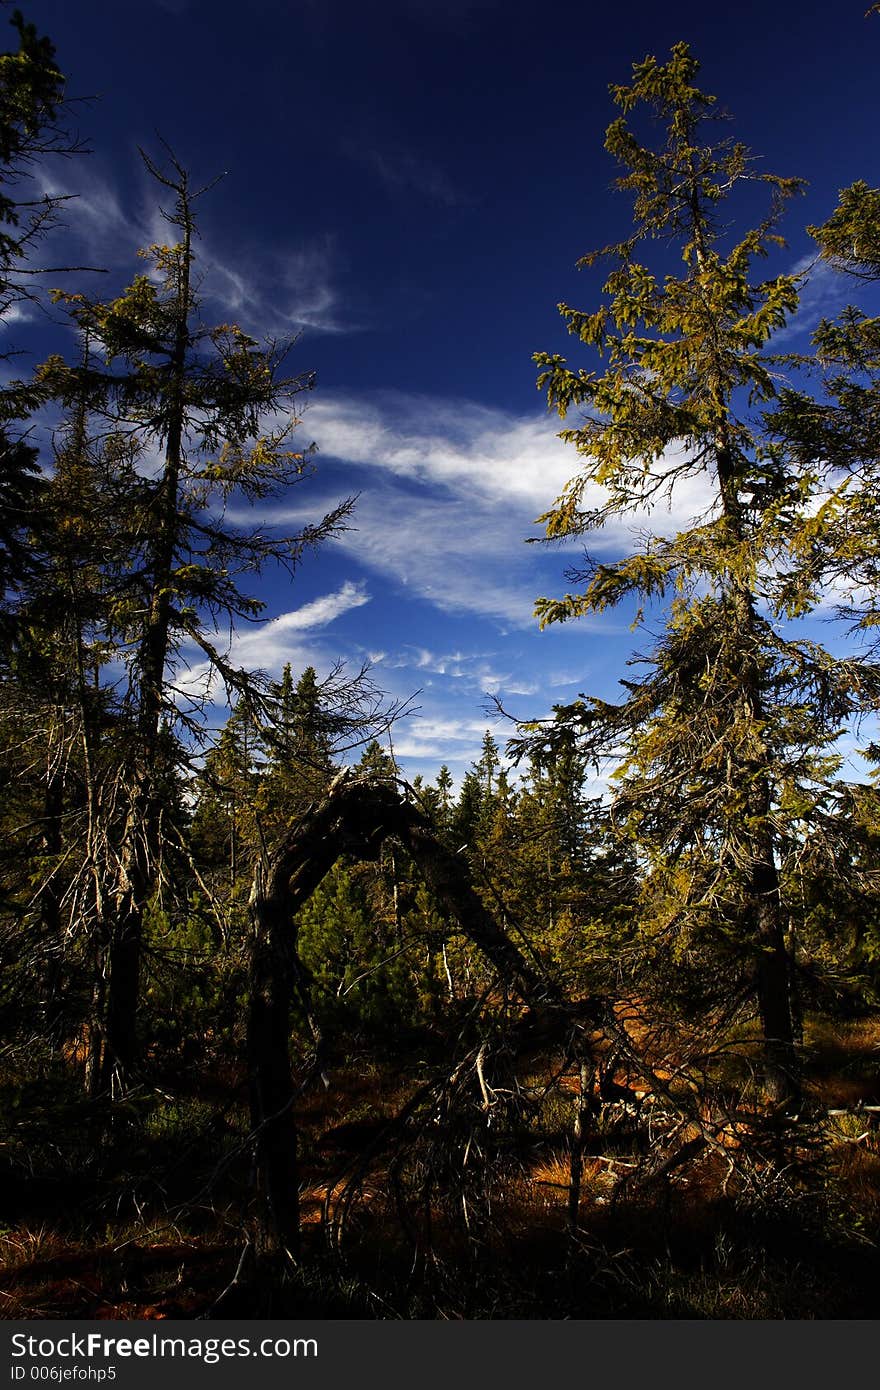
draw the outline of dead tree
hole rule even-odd
[[[290,1011],[303,974],[297,955],[293,918],[340,856],[348,853],[363,859],[377,858],[383,841],[392,836],[403,844],[423,874],[446,918],[484,952],[506,984],[533,1011],[562,1005],[563,998],[551,979],[527,959],[486,910],[470,883],[464,862],[442,845],[425,817],[404,797],[396,784],[342,773],[321,802],[312,805],[274,852],[264,854],[256,868],[250,900],[252,931],[247,1049],[249,1072],[251,1126],[254,1135],[258,1201],[257,1253],[271,1259],[297,1256],[299,1245],[296,1120],[293,1111],[296,1094],[289,1057]]]

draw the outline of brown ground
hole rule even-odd
[[[815,1020],[806,1029],[807,1093],[814,1107],[845,1112],[826,1119],[808,1181],[750,1198],[724,1158],[723,1145],[705,1152],[654,1188],[615,1200],[616,1183],[640,1163],[640,1147],[627,1125],[587,1135],[578,1229],[567,1230],[570,1165],[569,1119],[578,1085],[572,1072],[557,1079],[535,1123],[510,1154],[496,1164],[485,1207],[467,1198],[452,1211],[440,1178],[426,1204],[411,1203],[409,1230],[392,1192],[393,1157],[379,1143],[351,1206],[340,1249],[329,1251],[323,1210],[328,1190],[338,1199],[344,1177],[415,1088],[413,1078],[364,1055],[344,1062],[301,1105],[303,1261],[288,1290],[288,1310],[312,1316],[609,1317],[876,1317],[880,1234],[880,1115],[862,1107],[880,1104],[880,1019],[842,1023]],[[249,1179],[243,1087],[228,1075],[163,1082],[164,1099],[153,1103],[145,1127],[100,1162],[89,1156],[85,1119],[79,1154],[66,1153],[63,1118],[56,1139],[8,1143],[10,1177],[0,1228],[0,1316],[7,1318],[195,1318],[208,1313],[235,1273],[247,1235]],[[224,1305],[224,1315],[260,1316],[245,1295]],[[412,1181],[403,1178],[404,1205],[414,1196]],[[624,1089],[637,1084],[622,1073],[613,1080]],[[733,1125],[728,1145],[740,1145]]]

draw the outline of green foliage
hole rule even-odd
[[[227,878],[233,893],[242,879],[249,884],[252,856],[258,840],[258,831],[255,819],[259,778],[255,763],[259,743],[257,730],[248,704],[242,700],[237,703],[213,748],[209,749],[196,780],[196,798],[190,829],[190,841],[200,864],[217,876]]]
[[[234,489],[246,498],[289,486],[302,476],[301,457],[282,447],[295,415],[269,437],[259,429],[265,412],[288,413],[297,394],[311,384],[308,377],[277,380],[275,352],[249,347],[243,364],[237,337],[204,332],[195,319],[197,306],[191,290],[191,215],[185,181],[180,186],[176,219],[185,231],[184,240],[175,247],[151,247],[157,281],[139,276],[119,300],[102,304],[78,295],[60,296],[86,340],[102,352],[108,368],[99,370],[90,361],[74,368],[53,357],[39,371],[42,385],[70,408],[85,409],[90,418],[106,415],[127,427],[131,458],[116,460],[117,519],[123,521],[129,581],[114,615],[116,635],[129,647],[133,672],[155,685],[154,658],[144,672],[145,636],[172,652],[184,639],[195,642],[221,677],[243,688],[212,644],[214,621],[219,617],[257,617],[263,604],[240,589],[239,580],[273,560],[292,565],[304,549],[334,529],[344,513],[344,507],[301,535],[275,539],[252,536],[229,525],[220,514]],[[159,445],[166,454],[162,470],[151,480],[137,466],[137,453]],[[218,450],[235,450],[236,464],[220,471],[212,458]],[[205,355],[202,345],[207,336],[214,355]],[[158,692],[151,690],[150,701],[157,708]]]
[[[214,912],[198,893],[193,893],[186,915],[169,915],[156,903],[152,903],[145,922],[146,971],[142,1027],[155,1062],[190,1061],[226,1054],[230,1048],[241,1047],[247,984],[243,937],[221,936]]]
[[[621,703],[582,699],[557,711],[553,723],[526,733],[523,747],[548,753],[568,734],[589,762],[614,767],[612,823],[630,841],[642,867],[642,930],[680,963],[695,962],[715,992],[732,988],[726,962],[738,963],[741,987],[755,990],[767,1038],[791,1038],[784,932],[801,896],[795,882],[800,847],[829,816],[839,761],[834,745],[849,716],[873,701],[875,674],[860,663],[836,661],[813,642],[794,640],[781,621],[809,611],[820,599],[819,579],[794,560],[809,526],[819,547],[820,471],[814,459],[794,461],[754,413],[776,403],[778,376],[768,344],[798,305],[798,282],[790,274],[755,279],[754,264],[781,243],[774,222],[800,182],[759,171],[747,149],[731,139],[712,139],[715,101],[694,86],[698,63],[681,43],[663,65],[651,57],[634,67],[632,85],[611,88],[623,113],[609,128],[605,145],[621,170],[616,186],[633,197],[633,228],[628,238],[585,257],[581,264],[608,263],[604,306],[590,315],[559,306],[570,332],[605,364],[600,370],[572,370],[559,354],[537,354],[538,382],[561,417],[580,407],[580,423],[561,432],[578,452],[582,465],[543,520],[550,539],[584,534],[673,497],[686,479],[701,479],[705,515],[674,536],[649,534],[637,553],[583,570],[581,592],[537,603],[542,624],[602,612],[628,598],[669,604],[666,632],[640,662],[648,672],[625,682]],[[731,240],[726,204],[746,181],[764,183],[772,201],[760,225]],[[660,141],[642,143],[640,114],[653,114],[663,132]],[[662,262],[662,275],[638,258],[651,253]],[[674,247],[681,255],[678,275],[666,269]]]
[[[863,279],[880,279],[880,189],[872,188],[860,180],[841,192],[841,203],[823,226],[808,228],[819,244],[823,258],[839,269]]]
[[[851,303],[834,321],[823,319],[813,334],[813,356],[802,355],[796,360],[808,376],[819,377],[819,391],[790,386],[765,421],[780,454],[799,470],[822,479],[822,506],[802,520],[794,538],[792,564],[786,579],[793,594],[828,584],[847,597],[840,610],[852,626],[865,634],[872,645],[880,616],[877,599],[880,473],[880,318]],[[812,229],[823,259],[848,276],[860,288],[880,280],[880,234],[877,220],[880,192],[860,182],[842,192],[839,206],[823,226]]]
[[[281,683],[271,691],[274,701],[271,719],[264,723],[262,737],[269,756],[254,805],[262,832],[271,844],[314,803],[324,796],[336,771],[332,757],[333,737],[338,725],[327,706],[314,667],[307,667],[294,687],[290,664],[284,667]]]
[[[387,1034],[416,1021],[418,1014],[418,985],[411,966],[412,955],[405,941],[387,929],[370,901],[369,885],[359,867],[339,861],[297,916],[298,951],[313,980],[315,1001],[319,1016],[338,1027]]]
[[[21,281],[28,255],[50,221],[54,205],[51,200],[16,199],[11,193],[20,181],[29,176],[44,155],[72,151],[55,124],[64,93],[64,78],[56,65],[54,46],[15,10],[11,20],[17,39],[17,48],[0,54],[0,317],[19,299],[36,297]],[[29,385],[16,381],[0,390],[0,640],[0,657],[16,631],[8,610],[34,568],[28,532],[35,525],[43,492],[36,450],[24,437],[23,423],[40,402],[39,394]]]
[[[55,123],[64,95],[65,80],[56,63],[54,45],[16,10],[10,21],[18,40],[18,48],[0,54],[0,163],[3,183],[8,187],[23,177],[41,156],[60,150],[63,146]],[[6,299],[9,291],[8,276],[26,253],[28,245],[40,228],[40,218],[32,216],[31,205],[18,203],[4,191],[0,191],[0,299]]]

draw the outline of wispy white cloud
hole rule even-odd
[[[324,332],[334,333],[356,331],[359,325],[344,318],[341,312],[340,296],[336,281],[338,266],[333,239],[325,238],[316,243],[291,249],[283,256],[278,280],[272,275],[268,276],[263,286],[264,299],[261,310],[264,314],[271,302],[276,302],[280,285],[282,293],[279,308],[280,317],[295,327],[305,327]]]
[[[518,524],[535,537],[542,533],[534,518],[548,509],[583,464],[573,447],[559,439],[559,420],[546,413],[521,416],[458,399],[442,399],[388,392],[377,403],[351,399],[318,399],[310,410],[310,426],[324,455],[374,467],[397,478],[435,485],[449,492],[515,511]],[[671,503],[663,501],[631,513],[590,540],[603,548],[616,548],[636,531],[657,524],[661,531],[686,525],[712,505],[712,485],[706,477],[698,475],[678,481]],[[588,488],[583,502],[587,508],[600,507],[605,497],[602,489],[594,485]],[[680,457],[670,455],[669,464],[680,463]]]
[[[521,533],[513,526],[487,517],[484,509],[477,510],[465,499],[415,498],[394,487],[381,484],[361,494],[350,529],[336,542],[356,561],[394,578],[402,587],[446,612],[483,614],[502,624],[518,626],[531,624],[535,593],[529,565],[516,554],[524,549]]]
[[[300,608],[282,615],[268,623],[259,635],[307,630],[325,626],[343,613],[359,607],[369,602],[369,596],[362,585],[348,581],[337,591],[311,601]],[[243,638],[241,642],[256,640],[256,634],[250,638]]]
[[[402,479],[437,484],[526,509],[533,517],[555,498],[574,469],[577,457],[557,438],[555,422],[547,417],[519,417],[466,400],[442,399],[388,392],[377,403],[351,399],[318,399],[309,417],[323,454],[375,467]]]
[[[426,675],[430,684],[437,678],[458,684],[465,690],[484,695],[495,695],[502,691],[512,695],[533,694],[539,688],[536,682],[516,673],[508,666],[503,668],[493,665],[492,658],[496,653],[466,653],[458,651],[450,653],[438,653],[422,647],[409,646],[392,655],[381,654],[379,663],[387,668],[411,671],[416,676]]]
[[[800,294],[800,311],[820,311],[831,305],[838,304],[845,295],[847,284],[845,277],[827,261],[822,259],[815,252],[804,256],[796,263],[792,273],[803,277]]]
[[[271,337],[283,339],[305,328],[315,332],[336,334],[359,331],[360,326],[342,312],[342,298],[338,287],[339,259],[333,238],[325,237],[279,251],[262,250],[259,256],[241,258],[234,266],[209,245],[202,258],[202,294],[216,311],[233,315],[243,328],[258,338]],[[240,267],[243,262],[249,266],[246,274]]]
[[[576,684],[584,682],[586,673],[582,667],[578,669],[568,668],[547,671],[544,676],[545,684],[551,689],[559,689],[565,687],[571,687]]]
[[[355,560],[379,571],[443,611],[481,614],[504,626],[531,627],[536,594],[547,591],[547,549],[526,546],[525,539],[542,537],[534,519],[551,505],[580,464],[577,454],[557,437],[558,422],[546,415],[518,416],[470,402],[389,393],[378,400],[318,399],[309,410],[308,427],[323,456],[369,470],[371,476],[361,492],[350,530],[338,542]],[[591,550],[622,553],[638,544],[638,533],[648,529],[675,530],[705,512],[712,499],[711,483],[699,476],[681,481],[669,507],[662,503],[620,519],[589,538]],[[589,489],[584,505],[599,506],[603,499],[599,488]],[[568,543],[566,549],[580,551],[580,540]],[[561,576],[551,589],[563,587]],[[286,508],[284,518],[296,515]]]
[[[78,165],[75,182],[67,180],[58,169],[37,168],[34,178],[41,196],[63,200],[59,205],[58,220],[62,229],[64,247],[69,261],[71,246],[75,254],[97,268],[111,268],[134,261],[135,251],[152,241],[149,209],[136,200],[124,205],[117,190],[91,166],[85,169]],[[53,233],[47,240],[47,254],[52,255]]]
[[[5,328],[18,324],[32,321],[35,315],[33,308],[25,302],[12,301],[0,313],[0,323]]]
[[[453,767],[464,767],[476,758],[483,735],[487,728],[498,728],[501,721],[488,715],[480,719],[432,712],[425,712],[397,726],[394,735],[394,750],[398,757],[419,762],[444,762]]]
[[[784,327],[774,335],[773,346],[777,349],[797,338],[803,339],[811,334],[822,317],[835,317],[853,297],[852,281],[826,261],[819,258],[816,251],[803,256],[791,267],[790,274],[801,277],[799,305],[797,311]]]
[[[232,665],[252,671],[261,671],[277,676],[288,662],[294,668],[311,664],[328,669],[335,663],[313,645],[314,636],[342,615],[369,602],[370,598],[364,585],[347,581],[338,590],[319,597],[296,609],[283,613],[254,629],[234,633],[226,644],[224,655]],[[209,698],[219,693],[209,662],[198,658],[198,648],[189,652],[191,662],[177,680],[178,691]],[[310,641],[303,641],[307,633]]]
[[[433,162],[417,154],[400,143],[384,144],[349,138],[343,142],[343,151],[347,156],[368,169],[392,192],[415,193],[434,203],[448,207],[459,206],[469,200],[454,184],[445,171]]]
[[[354,332],[358,326],[342,314],[342,297],[339,290],[340,260],[333,237],[319,234],[294,242],[282,249],[261,247],[258,255],[239,248],[234,259],[224,247],[220,230],[211,224],[210,208],[206,206],[204,234],[198,243],[196,265],[201,294],[209,316],[235,320],[256,337],[288,337],[304,328],[329,333]],[[39,195],[66,199],[59,214],[64,230],[64,255],[69,261],[71,245],[80,260],[96,268],[144,270],[144,264],[136,259],[137,250],[154,243],[167,243],[173,234],[159,207],[168,203],[168,190],[157,190],[145,172],[136,193],[123,199],[115,186],[93,169],[83,173],[78,166],[75,187],[64,180],[58,172],[38,171]],[[46,249],[51,256],[51,236]]]

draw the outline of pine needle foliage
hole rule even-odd
[[[525,728],[520,751],[551,748],[576,732],[584,752],[602,766],[614,761],[613,819],[644,864],[643,925],[648,939],[682,964],[699,960],[704,983],[692,1008],[739,990],[757,1006],[763,1035],[765,1080],[772,1097],[782,1101],[797,1094],[788,930],[793,905],[784,892],[781,872],[830,798],[839,761],[834,745],[843,723],[861,700],[868,673],[793,635],[783,619],[807,612],[817,599],[816,587],[801,585],[794,603],[782,577],[792,541],[819,488],[816,470],[791,468],[760,418],[778,394],[779,366],[768,344],[798,306],[798,278],[785,273],[757,279],[755,268],[782,244],[776,220],[801,183],[760,170],[744,145],[724,135],[715,99],[694,85],[699,66],[686,44],[676,44],[665,64],[650,56],[634,67],[632,84],[610,89],[621,113],[608,128],[605,147],[618,164],[617,187],[633,199],[633,226],[627,238],[582,258],[581,266],[607,265],[603,304],[591,313],[559,305],[568,330],[600,362],[596,368],[572,368],[560,354],[538,353],[539,386],[562,418],[580,413],[560,434],[579,455],[580,467],[542,519],[549,539],[589,536],[679,495],[685,481],[701,498],[702,513],[674,535],[648,534],[630,555],[597,563],[588,556],[576,592],[536,603],[542,625],[606,611],[628,600],[666,610],[666,627],[619,703],[583,698],[557,710],[554,722]],[[731,197],[763,190],[770,197],[766,216],[736,240],[729,231]]]

